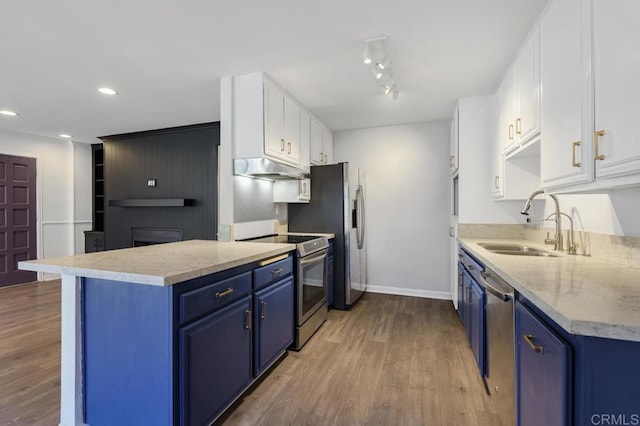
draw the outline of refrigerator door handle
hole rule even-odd
[[[358,221],[357,226],[357,234],[356,232],[357,240],[357,248],[361,250],[364,246],[364,233],[365,229],[364,204],[364,200],[362,191],[362,187],[359,185],[356,190],[356,205]]]

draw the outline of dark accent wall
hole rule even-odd
[[[132,247],[132,228],[143,227],[181,229],[184,240],[195,239],[217,239],[217,182],[218,148],[220,137],[219,122],[103,137],[105,162],[105,244],[107,249]],[[109,206],[108,200],[145,199],[163,199],[174,199],[178,198],[195,199],[194,205],[181,207],[121,207]],[[147,183],[151,178],[156,180],[156,187],[148,187]]]

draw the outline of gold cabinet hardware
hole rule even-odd
[[[521,134],[521,118],[517,118],[516,121],[516,134]]]
[[[286,259],[288,256],[288,254],[282,254],[284,255],[277,256],[272,258],[266,259],[258,263],[258,266],[266,266],[273,263]]]
[[[581,162],[577,162],[576,159],[576,148],[581,146],[581,141],[576,141],[572,143],[572,167],[581,167]]]
[[[271,273],[273,278],[279,278],[281,273],[282,273],[283,269],[282,268],[278,268],[271,271]]]
[[[594,159],[597,160],[602,160],[606,159],[604,154],[599,154],[599,141],[600,137],[605,135],[605,131],[603,130],[599,130],[601,131],[596,131],[594,134],[594,145],[595,155]]]
[[[499,189],[500,188],[499,183],[500,176],[495,176],[494,181],[494,185],[495,189]]]
[[[285,141],[282,137],[281,142],[281,151],[283,151],[284,153],[285,147]]]
[[[227,289],[221,292],[216,292],[215,295],[216,298],[221,298],[229,295],[233,293],[235,289],[231,288],[227,288]]]
[[[291,154],[292,149],[292,145],[291,142],[288,142],[288,149],[287,153],[290,154]]]
[[[251,330],[252,326],[251,328],[252,311],[250,310],[245,310],[245,329],[247,330]]]
[[[267,309],[267,304],[265,301],[261,301],[261,319],[264,320],[266,319]]]
[[[524,334],[523,337],[526,342],[531,349],[535,352],[541,354],[545,353],[544,352],[543,347],[538,345],[534,344],[533,340],[533,336],[529,334]]]
[[[513,132],[514,128],[513,124],[510,124],[508,130],[508,136],[509,140],[513,140],[514,138]]]

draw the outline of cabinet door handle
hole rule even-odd
[[[285,149],[285,140],[283,139],[281,139],[281,151],[284,151]]]
[[[500,188],[499,184],[499,180],[500,176],[495,176],[494,183],[494,185],[495,189],[499,189]]]
[[[599,130],[601,131],[596,131],[594,134],[594,143],[595,155],[594,159],[597,160],[602,160],[606,159],[604,154],[599,154],[599,141],[600,137],[605,135],[605,131],[603,130]]]
[[[278,268],[271,271],[272,277],[273,278],[279,278],[282,271],[283,271],[282,268]]]
[[[470,264],[465,266],[468,268],[466,269],[473,270],[475,269],[474,266],[475,265]]]
[[[449,160],[450,160],[450,167],[453,167],[455,163],[454,159],[456,158],[452,155]]]
[[[581,167],[581,162],[577,162],[576,159],[576,148],[581,146],[581,141],[577,141],[572,143],[572,167]]]
[[[324,158],[324,163],[327,164],[328,162],[328,157],[325,153]]]
[[[216,292],[215,295],[216,298],[221,298],[229,295],[233,293],[235,289],[231,288],[227,288],[227,289],[221,292]]]
[[[543,347],[538,345],[534,344],[533,340],[533,336],[529,334],[526,334],[522,336],[526,342],[531,349],[532,350],[537,353],[542,354],[544,353]]]
[[[250,310],[245,310],[245,329],[247,330],[251,330],[252,328],[251,323],[252,315],[252,311]]]
[[[264,320],[266,319],[267,311],[267,304],[265,301],[261,301],[261,319]]]
[[[521,118],[517,118],[516,121],[516,134],[521,134]]]
[[[320,161],[321,163],[324,162],[324,155],[321,151],[320,156]]]
[[[513,132],[514,128],[513,124],[510,124],[508,128],[508,136],[509,140],[513,140],[514,138]]]
[[[303,195],[306,194],[307,191],[306,186],[306,182],[304,181],[302,181],[301,188],[302,186],[302,191],[301,191]]]
[[[288,148],[287,153],[290,154],[291,154],[292,146],[291,142],[288,142]]]

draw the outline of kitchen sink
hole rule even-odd
[[[489,251],[499,254],[509,255],[524,256],[551,257],[558,257],[556,254],[537,248],[525,245],[504,243],[478,243],[478,245]]]

